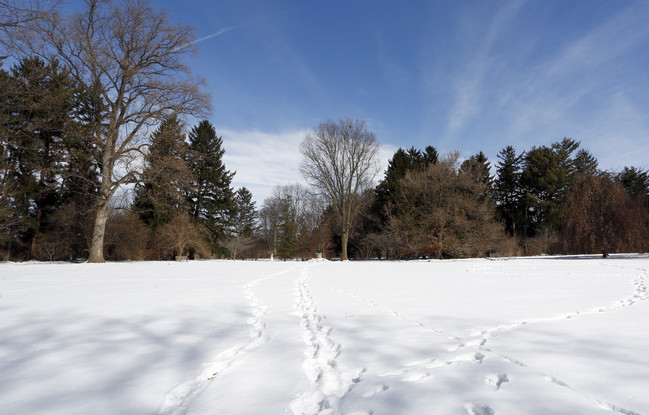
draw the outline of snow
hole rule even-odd
[[[0,263],[0,412],[10,414],[406,414],[649,414],[649,292],[649,258],[638,254],[601,259],[592,257],[544,257],[498,260],[327,262],[214,261],[86,264]]]

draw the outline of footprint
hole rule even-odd
[[[495,390],[499,390],[503,383],[506,383],[510,381],[507,374],[492,374],[485,377],[484,381],[485,385],[488,389]]]
[[[461,348],[465,347],[465,345],[464,343],[460,343],[451,346],[446,349],[449,352],[454,352],[460,349]]]
[[[398,369],[392,370],[378,375],[381,377],[384,377],[399,376],[404,374],[407,373],[407,370],[402,368],[400,369]]]
[[[390,388],[389,387],[389,386],[382,384],[380,384],[375,387],[362,395],[362,397],[367,398],[369,398],[385,391]]]
[[[416,382],[426,378],[426,377],[430,376],[430,374],[426,372],[422,372],[418,373],[414,373],[402,379],[403,382]]]
[[[422,366],[429,364],[436,360],[435,358],[426,358],[426,359],[415,361],[408,363],[404,365],[405,367]]]
[[[468,414],[469,415],[494,415],[494,411],[488,406],[484,406],[472,403],[467,403],[466,405],[465,403],[465,408]]]

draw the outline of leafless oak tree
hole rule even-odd
[[[378,155],[379,145],[374,134],[368,131],[364,121],[348,118],[343,118],[339,122],[329,121],[325,122],[315,127],[313,133],[306,136],[300,147],[300,151],[303,157],[300,167],[300,171],[309,183],[320,190],[323,194],[334,207],[341,220],[342,225],[341,234],[342,249],[341,260],[348,260],[347,248],[350,232],[353,222],[362,204],[361,199],[365,190],[373,186],[373,180],[379,170]]]
[[[122,186],[134,182],[141,171],[141,154],[147,143],[148,129],[172,114],[204,116],[210,107],[209,96],[199,90],[200,81],[191,76],[188,69],[180,60],[195,49],[193,43],[195,39],[193,27],[171,24],[166,12],[156,12],[143,0],[86,0],[83,12],[67,17],[52,16],[11,33],[11,51],[18,55],[37,55],[47,60],[58,59],[86,89],[95,100],[97,118],[89,120],[93,140],[101,154],[100,190],[95,216],[93,233],[88,262],[104,262],[103,249],[106,223],[109,213],[111,199]]]

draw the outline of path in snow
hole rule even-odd
[[[333,342],[329,337],[333,329],[322,324],[322,316],[317,314],[317,308],[314,302],[308,286],[310,264],[303,268],[301,277],[296,280],[296,299],[297,315],[300,319],[300,324],[303,331],[303,339],[306,344],[305,359],[302,365],[305,373],[312,385],[312,390],[300,393],[289,406],[295,415],[341,414],[340,402],[356,383],[360,382],[364,369],[360,368],[350,372],[342,373],[336,360],[341,350],[341,345]]]
[[[215,378],[228,369],[236,362],[243,360],[251,351],[269,342],[270,337],[266,330],[264,319],[267,309],[258,296],[256,290],[259,284],[272,278],[292,271],[296,267],[273,274],[263,276],[248,283],[243,286],[244,295],[247,300],[252,311],[251,316],[248,320],[250,340],[248,343],[234,345],[218,354],[214,360],[203,363],[203,368],[199,374],[177,386],[168,393],[159,411],[159,415],[177,415],[186,414],[193,400],[204,391]]]

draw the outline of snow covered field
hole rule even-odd
[[[645,256],[620,256],[607,259],[546,257],[491,261],[486,259],[420,262],[233,262],[229,261],[84,264],[0,264],[0,414],[343,414],[649,414],[649,258]]]

